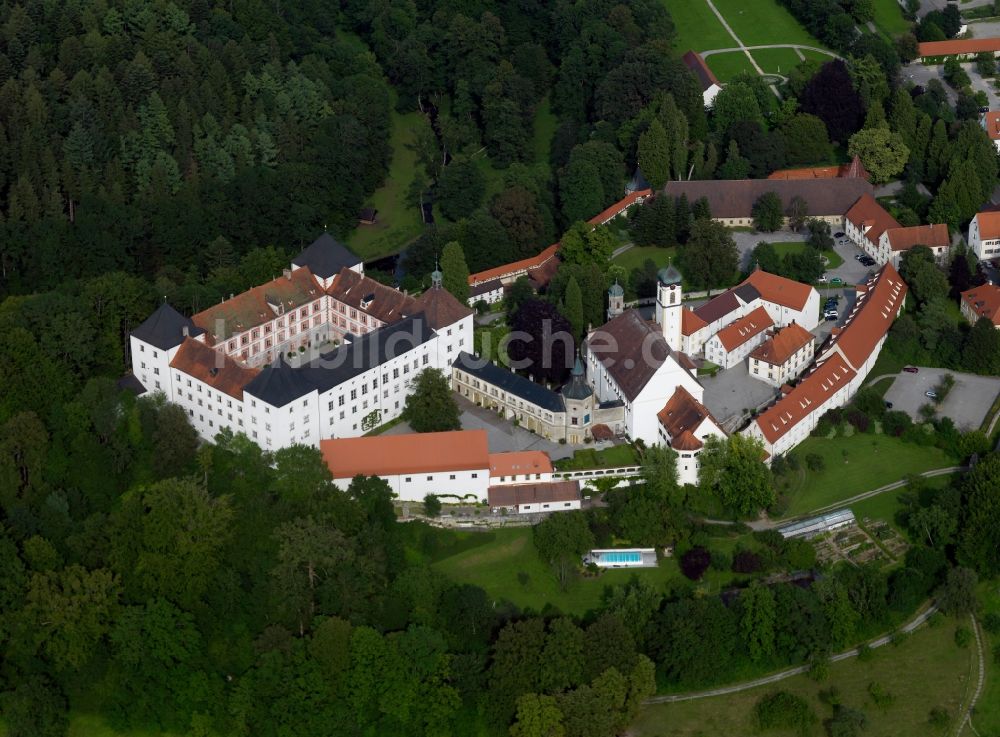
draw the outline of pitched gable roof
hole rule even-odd
[[[717,337],[727,352],[731,352],[773,326],[773,320],[762,305],[745,316],[735,321],[718,332]]]
[[[816,216],[843,215],[862,194],[872,194],[875,190],[870,183],[861,178],[838,178],[796,181],[772,180],[700,180],[667,182],[664,189],[667,195],[677,197],[684,193],[691,203],[703,197],[708,201],[712,218],[750,218],[754,204],[760,196],[768,192],[775,192],[786,206],[795,195],[801,197],[807,202],[810,213]]]
[[[636,398],[656,372],[671,355],[671,350],[661,332],[641,317],[636,310],[630,308],[590,334],[587,340],[587,347],[602,364],[630,401]]]
[[[922,245],[930,247],[948,247],[951,243],[948,226],[943,224],[926,225],[895,228],[890,228],[885,231],[891,250],[896,251],[905,251],[917,245]]]
[[[488,490],[488,506],[493,507],[512,507],[530,504],[568,502],[580,500],[580,494],[579,481],[573,481],[559,481],[548,483],[506,485],[491,486]]]
[[[704,405],[696,399],[683,386],[678,386],[664,406],[657,414],[657,418],[671,439],[676,439],[686,432],[695,433],[705,420],[709,418],[717,427],[719,424]]]
[[[461,304],[452,294],[442,287],[432,287],[424,292],[413,301],[412,309],[414,313],[423,315],[430,327],[436,331],[452,325],[460,320],[473,314],[473,310],[466,305]]]
[[[978,213],[975,217],[978,224],[981,239],[993,239],[1000,238],[1000,211],[986,211]]]
[[[562,412],[565,408],[561,395],[507,369],[466,352],[461,352],[456,358],[452,368],[463,371],[526,401],[553,412]]]
[[[344,245],[336,240],[329,233],[324,232],[311,244],[304,249],[292,262],[293,266],[300,267],[308,267],[313,274],[322,279],[327,279],[339,273],[342,268],[351,268],[360,264],[361,260]]]
[[[996,325],[1000,325],[1000,287],[992,285],[982,285],[961,293],[961,300],[980,318],[986,318],[990,320]]]
[[[682,60],[689,70],[693,72],[700,82],[703,91],[708,90],[712,85],[722,86],[700,54],[692,50],[690,50],[683,55]]]
[[[242,400],[244,388],[255,379],[260,370],[244,366],[221,351],[216,350],[197,340],[186,338],[171,362],[170,366],[236,399]]]
[[[794,322],[779,331],[759,346],[751,353],[750,357],[772,365],[780,365],[785,363],[788,359],[805,346],[814,341],[814,336],[798,324]]]
[[[870,195],[866,193],[857,200],[846,213],[845,218],[863,233],[866,239],[876,247],[882,234],[886,230],[903,227]]]
[[[891,263],[887,263],[875,276],[864,285],[858,286],[858,301],[847,321],[838,333],[832,335],[829,351],[838,347],[853,368],[859,369],[867,360],[891,326],[903,304],[908,288]]]
[[[954,39],[941,41],[922,42],[918,44],[918,53],[920,57],[957,55],[962,54],[970,54],[984,52],[1000,52],[1000,38],[985,38]]]
[[[351,307],[361,310],[385,323],[392,323],[414,313],[414,299],[404,293],[345,267],[340,271],[327,290],[328,294]]]
[[[838,391],[845,386],[855,377],[856,373],[840,355],[834,355],[801,381],[798,385],[776,403],[759,415],[755,422],[768,442],[773,444],[805,418],[826,402]]]
[[[743,283],[743,285],[750,285],[755,288],[763,300],[799,311],[805,307],[814,289],[810,285],[799,282],[764,271],[758,268],[751,273]]]
[[[131,335],[148,344],[162,350],[169,350],[181,344],[185,338],[185,328],[189,337],[201,335],[205,332],[191,320],[183,315],[164,301],[142,324],[132,331]]]
[[[321,297],[323,292],[308,268],[299,268],[260,286],[255,287],[194,315],[191,320],[205,331],[207,340],[210,346],[270,321],[280,314],[288,313]]]
[[[358,474],[382,476],[410,473],[427,473],[463,470],[486,470],[489,462],[488,437],[485,430],[456,431],[389,435],[321,440],[320,449],[334,479],[352,478]]]
[[[693,334],[702,328],[707,327],[708,323],[689,308],[685,306],[682,309],[682,334],[688,336]]]

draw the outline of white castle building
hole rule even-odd
[[[132,373],[146,392],[162,392],[168,400],[183,407],[200,436],[209,441],[222,429],[244,433],[268,451],[297,443],[318,446],[321,439],[359,436],[402,414],[410,382],[422,369],[433,368],[449,374],[454,359],[473,345],[473,312],[442,288],[440,271],[432,275],[432,288],[415,298],[364,276],[362,262],[326,233],[296,257],[284,275],[188,318],[165,303],[130,334]]]

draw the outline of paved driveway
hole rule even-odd
[[[1000,390],[1000,378],[995,378],[948,371],[944,369],[920,367],[917,374],[901,372],[886,393],[885,399],[893,404],[893,409],[905,412],[915,419],[919,419],[919,407],[933,401],[923,393],[934,388],[947,372],[954,376],[956,383],[943,403],[938,406],[938,415],[951,418],[959,429],[965,431],[979,428],[986,414]]]
[[[778,389],[760,380],[750,377],[746,359],[738,365],[726,371],[720,371],[716,377],[704,376],[699,378],[705,389],[703,401],[716,419],[724,425],[735,416],[741,416],[744,411],[758,406],[774,398],[778,394]],[[726,426],[727,432],[733,428]]]

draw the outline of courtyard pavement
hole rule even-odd
[[[716,377],[704,376],[698,378],[705,389],[703,402],[717,420],[724,425],[727,432],[732,429],[728,423],[732,418],[742,416],[745,410],[755,408],[777,396],[778,389],[749,375],[747,361],[745,360],[736,366],[726,371],[720,371]]]
[[[515,426],[509,421],[501,418],[494,412],[475,405],[459,395],[454,395],[460,410],[460,422],[463,430],[483,429],[487,431],[489,452],[497,452],[539,450],[548,453],[552,461],[572,456],[575,451],[584,448],[601,448],[611,444],[603,443],[583,445],[562,444],[547,440],[521,427]],[[414,432],[407,423],[403,422],[385,431],[386,435],[408,434]]]
[[[1000,390],[1000,379],[950,371],[945,369],[919,367],[919,373],[900,372],[885,395],[885,401],[893,403],[893,410],[904,411],[915,419],[920,419],[918,412],[922,405],[932,403],[931,399],[925,396],[925,392],[934,388],[945,374],[950,373],[955,377],[955,384],[942,404],[937,407],[938,415],[950,417],[961,431],[978,429]]]

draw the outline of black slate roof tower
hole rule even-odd
[[[322,280],[331,278],[340,272],[342,268],[352,268],[360,264],[361,260],[344,245],[335,239],[329,233],[324,232],[311,244],[304,249],[291,263],[296,267],[308,267],[313,274]]]
[[[162,350],[168,350],[181,344],[185,337],[195,337],[204,333],[202,329],[167,303],[163,302],[157,310],[131,333],[135,338]]]

